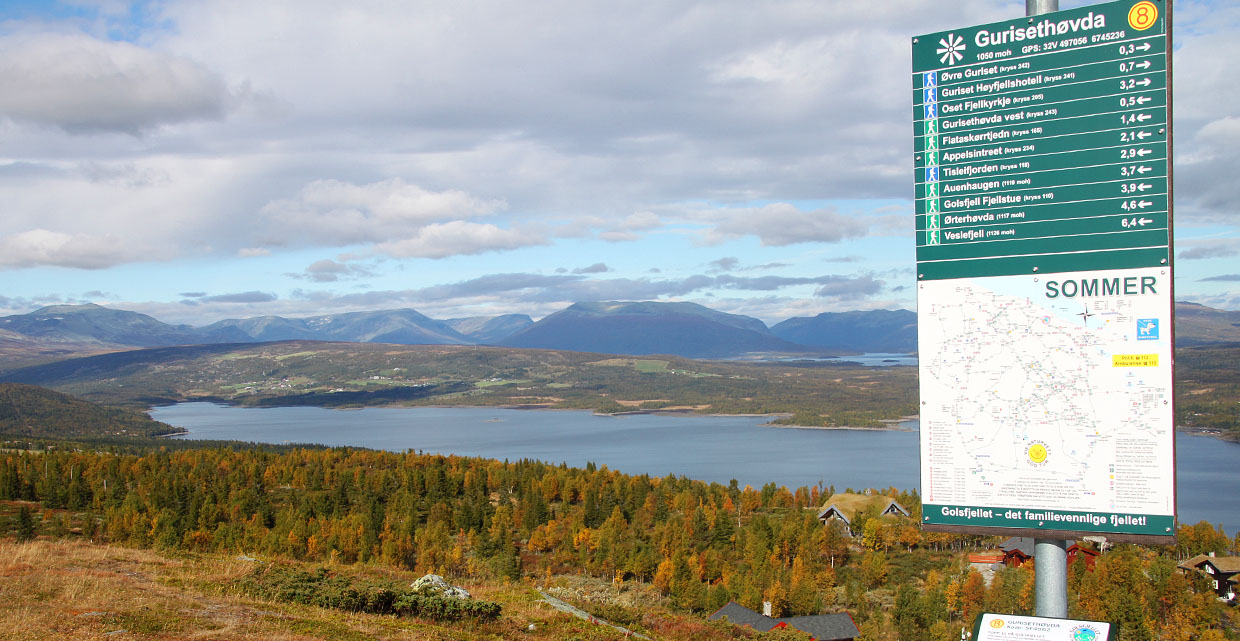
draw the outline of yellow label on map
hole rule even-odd
[[[1112,356],[1113,367],[1157,367],[1159,363],[1159,354],[1117,354]]]

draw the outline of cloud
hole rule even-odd
[[[207,296],[207,292],[182,292],[177,295],[184,298],[201,298]]]
[[[606,264],[599,262],[586,267],[578,268],[572,270],[572,274],[593,274],[609,272],[610,270]]]
[[[244,292],[229,294],[206,296],[200,298],[198,302],[205,303],[262,303],[271,302],[277,300],[277,296],[270,293],[255,291]]]
[[[525,247],[551,244],[547,238],[539,234],[501,228],[492,224],[482,224],[463,221],[453,221],[446,223],[435,223],[422,228],[410,237],[401,240],[378,243],[375,247],[377,251],[396,258],[444,258],[455,255],[477,254],[491,251],[510,250]]]
[[[396,177],[376,182],[357,184],[333,179],[317,180],[303,186],[295,197],[270,202],[261,209],[260,215],[282,240],[301,236],[308,242],[345,245],[362,242],[377,242],[414,235],[433,223],[489,215],[503,208],[504,202],[479,199],[459,190],[431,191]]]
[[[580,274],[556,274],[507,273],[488,275],[453,283],[408,290],[373,291],[335,295],[321,292],[301,292],[298,296],[327,305],[364,306],[442,304],[449,302],[455,305],[501,299],[507,303],[544,304],[610,300],[654,300],[699,294],[707,295],[714,290],[747,291],[773,291],[800,286],[817,286],[817,296],[838,299],[858,299],[883,290],[884,282],[867,275],[854,277],[833,275],[810,277],[772,277],[746,278],[729,275],[694,275],[676,279],[634,278],[596,279]]]
[[[658,215],[652,212],[645,211],[628,215],[616,223],[609,223],[603,220],[595,221],[595,225],[603,229],[596,234],[599,239],[612,242],[636,241],[642,237],[642,232],[646,232],[663,227],[666,223]]]
[[[846,239],[864,237],[869,229],[869,222],[861,217],[844,215],[832,208],[809,211],[805,211],[787,203],[776,203],[757,208],[739,208],[718,210],[700,213],[698,217],[714,223],[714,227],[704,232],[703,239],[709,244],[718,244],[726,240],[747,236],[756,236],[764,246],[785,246],[794,244],[814,242],[837,243]]]
[[[131,259],[127,247],[118,236],[110,234],[99,236],[84,234],[71,234],[43,229],[34,229],[0,238],[0,267],[15,268],[49,265],[87,269],[101,269],[126,262]]]
[[[1240,274],[1227,274],[1223,275],[1218,275],[1199,279],[1198,282],[1240,282]]]
[[[223,118],[230,95],[219,75],[188,59],[124,42],[102,41],[83,34],[43,33],[0,36],[0,87],[0,114],[14,120],[54,127],[73,133],[118,132],[137,134],[160,125],[198,120]]]
[[[351,265],[342,263],[329,259],[321,259],[308,266],[302,274],[286,274],[294,278],[309,280],[322,283],[327,282],[333,282],[343,279],[353,279],[374,275],[370,270],[359,265]]]
[[[856,278],[836,277],[831,277],[814,292],[815,296],[821,298],[832,298],[840,300],[855,300],[868,297],[878,293],[883,289],[885,283],[870,276],[861,276]]]
[[[1227,257],[1240,255],[1240,242],[1235,239],[1210,239],[1206,240],[1193,241],[1191,247],[1182,251],[1177,255],[1177,259],[1190,260],[1195,260]]]
[[[709,264],[708,273],[716,273],[733,271],[739,264],[739,259],[735,257],[726,257],[713,261]]]
[[[270,250],[263,248],[242,248],[237,251],[237,256],[241,258],[250,258],[266,256],[271,254]]]
[[[376,182],[359,184],[332,179],[314,181],[302,187],[296,196],[270,202],[261,209],[260,216],[266,226],[268,242],[275,244],[298,242],[312,245],[337,246],[372,242],[376,251],[397,258],[439,258],[547,244],[549,238],[538,232],[504,228],[495,224],[474,222],[468,219],[491,215],[506,208],[504,201],[481,199],[459,190],[431,191],[396,177]]]

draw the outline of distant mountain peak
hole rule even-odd
[[[695,303],[646,301],[595,301],[576,303],[497,343],[502,346],[524,347],[635,355],[668,354],[700,358],[721,358],[761,352],[774,353],[805,353],[807,348],[778,339],[759,319],[717,311]]]
[[[837,312],[826,312],[813,317],[797,317],[788,319],[772,327],[771,331],[777,336],[785,340],[832,350],[847,350],[877,353],[911,353],[917,350],[917,315],[913,312],[901,309],[893,310],[880,309],[876,310]]]
[[[79,313],[97,310],[119,311],[123,312],[125,310],[115,310],[93,303],[85,303],[83,304],[62,304],[46,306],[38,309],[30,313],[33,315]],[[130,313],[138,313],[136,312],[127,312]]]

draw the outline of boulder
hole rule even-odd
[[[411,583],[410,588],[414,593],[425,596],[440,596],[459,599],[471,599],[471,594],[462,588],[454,586],[438,575],[428,574]]]

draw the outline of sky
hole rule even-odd
[[[524,312],[537,319],[580,300],[688,301],[774,323],[791,317],[858,309],[915,309],[910,62],[911,36],[1023,16],[1021,0],[745,1],[417,0],[201,0],[66,2],[0,2],[0,315],[26,313],[46,305],[90,302],[190,325],[262,315],[299,316],[410,307],[436,319]],[[1240,3],[1183,1],[1174,6],[1176,299],[1240,310],[1240,82]],[[1064,10],[1090,3],[1061,1]]]

